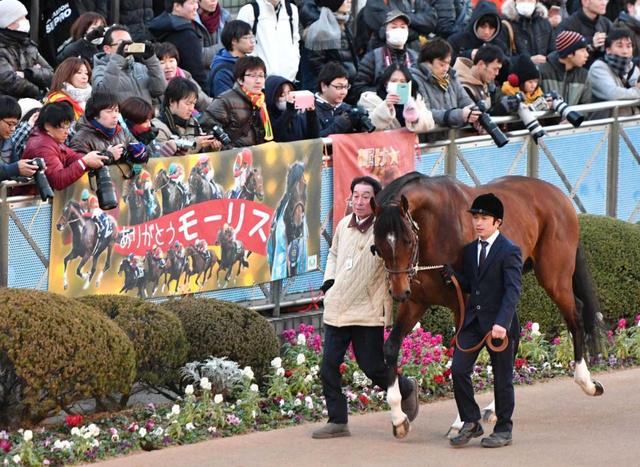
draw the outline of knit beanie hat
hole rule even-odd
[[[587,48],[589,44],[583,36],[577,32],[565,30],[559,33],[555,41],[556,49],[560,57],[564,58],[573,53],[577,50],[583,48]]]
[[[28,12],[26,8],[20,1],[16,0],[0,0],[0,29],[5,29],[14,22],[23,17],[27,16]]]
[[[527,80],[540,79],[540,73],[538,67],[532,62],[531,58],[525,55],[520,55],[515,63],[511,68],[511,72],[508,76],[507,80],[512,86],[517,87],[523,85]]]
[[[333,12],[335,12],[341,7],[345,0],[316,0],[316,5],[320,8],[324,7],[328,8]]]

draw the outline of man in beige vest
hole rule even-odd
[[[366,176],[354,179],[351,184],[351,201],[353,213],[340,221],[337,225],[327,260],[322,290],[324,294],[324,341],[323,358],[320,372],[329,419],[327,424],[312,433],[312,437],[318,439],[349,436],[350,432],[347,424],[348,410],[346,398],[342,391],[340,367],[348,347],[351,342],[358,365],[373,383],[387,390],[387,369],[383,355],[383,341],[384,327],[392,322],[392,302],[383,263],[380,257],[372,255],[374,214],[373,209],[375,196],[381,189],[380,182],[370,177]],[[411,422],[418,414],[418,389],[416,380],[400,376],[399,383],[402,400],[401,407]]]

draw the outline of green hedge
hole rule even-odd
[[[161,305],[176,314],[182,322],[190,346],[188,361],[202,361],[210,356],[219,357],[227,357],[242,366],[251,366],[258,378],[268,372],[270,361],[279,353],[279,343],[274,330],[270,323],[258,313],[229,302],[212,299],[186,297],[165,302]]]
[[[131,342],[118,326],[93,309],[77,301],[54,294],[33,290],[0,288],[0,359],[6,372],[1,375],[4,384],[10,378],[9,372],[15,376],[12,387],[4,387],[0,417],[15,421],[16,415],[38,421],[80,400],[93,397],[102,398],[117,392],[126,394],[130,389],[135,377],[135,354]]]

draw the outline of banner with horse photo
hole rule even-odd
[[[282,144],[270,143],[254,147],[180,157],[150,159],[146,165],[109,167],[118,206],[105,212],[99,206],[95,178],[86,176],[64,191],[56,192],[53,205],[51,247],[49,273],[49,290],[72,297],[93,294],[124,293],[146,297],[199,292],[229,287],[250,286],[318,269],[320,247],[320,198],[323,146],[320,140]]]
[[[334,227],[345,216],[351,213],[350,200],[351,193],[350,186],[353,179],[360,176],[369,175],[381,182],[383,187],[395,179],[404,174],[415,170],[415,153],[416,135],[405,129],[399,129],[390,131],[354,134],[331,135],[333,155],[333,187],[334,191],[333,214],[333,223]]]

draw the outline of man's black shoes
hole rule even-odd
[[[460,447],[465,445],[473,438],[481,436],[484,434],[483,428],[479,422],[465,422],[458,435],[450,439],[450,445],[454,447]]]
[[[511,432],[493,432],[490,436],[482,439],[481,442],[482,447],[491,448],[496,448],[506,446],[512,444],[512,436]]]

